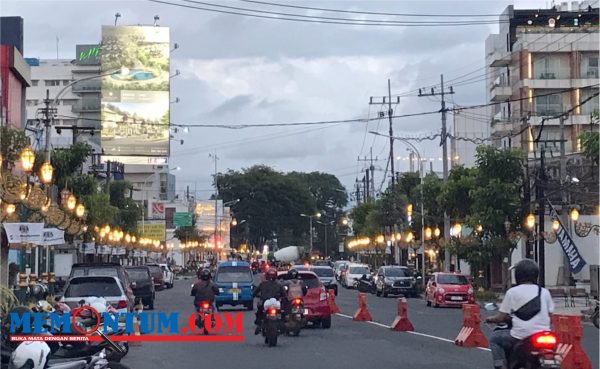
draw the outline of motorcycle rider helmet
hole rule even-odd
[[[515,278],[517,285],[525,283],[530,283],[537,284],[539,276],[539,267],[537,263],[531,259],[523,259],[513,266],[511,269],[514,269],[515,273]]]
[[[107,311],[107,306],[106,301],[103,302],[99,299],[90,304],[90,308],[92,308],[96,310],[99,314],[102,314]]]
[[[20,368],[42,369],[46,366],[49,355],[51,351],[50,347],[45,342],[39,341],[25,341],[20,344],[13,352],[10,359],[11,367],[19,369]]]
[[[49,313],[54,311],[54,309],[50,303],[49,303],[45,300],[39,300],[36,304],[35,308],[37,312],[42,312]]]
[[[36,283],[31,289],[30,294],[35,300],[45,300],[47,297],[49,292],[47,287],[44,285],[40,283]]]
[[[276,280],[277,276],[277,271],[275,268],[271,267],[266,271],[265,275],[265,279],[268,280]]]
[[[209,270],[207,269],[203,269],[199,271],[198,276],[200,279],[206,281],[211,279],[211,274]]]
[[[292,268],[287,273],[289,279],[297,279],[299,274],[297,270]]]

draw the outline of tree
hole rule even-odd
[[[600,134],[597,130],[595,131],[585,132],[579,136],[583,150],[584,155],[591,160],[597,165],[599,164],[600,154],[599,150],[600,148],[600,142],[599,140]]]
[[[2,157],[2,170],[12,169],[13,164],[18,161],[21,151],[30,143],[24,131],[15,129],[7,126],[0,126],[0,153]]]

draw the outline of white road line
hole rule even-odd
[[[418,332],[412,331],[407,331],[406,333],[417,335],[430,338],[435,339],[442,341],[447,342],[454,344],[454,340],[449,339]],[[367,321],[367,324],[368,323],[385,328],[390,329],[391,327],[382,323],[377,322],[373,321]],[[337,313],[336,315],[346,318],[352,319],[352,316],[350,316],[345,314]],[[475,347],[478,349],[485,351],[492,351],[488,348],[480,347]]]

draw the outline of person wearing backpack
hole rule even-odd
[[[486,323],[503,323],[507,322],[512,325],[511,330],[504,330],[494,331],[489,341],[493,360],[493,367],[497,369],[505,368],[507,355],[517,343],[541,331],[550,330],[551,321],[550,316],[554,311],[554,303],[548,290],[538,285],[539,268],[536,262],[530,259],[523,259],[511,268],[515,273],[516,285],[508,290],[500,306],[498,314],[486,318]]]

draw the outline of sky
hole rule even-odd
[[[448,106],[486,103],[484,56],[484,43],[489,34],[497,32],[498,24],[435,27],[429,26],[389,27],[310,23],[257,18],[211,12],[146,1],[93,1],[85,0],[55,1],[1,0],[0,13],[4,16],[22,16],[25,23],[24,53],[26,57],[53,58],[60,58],[75,58],[75,44],[95,44],[101,39],[101,25],[114,25],[115,13],[120,12],[119,25],[153,24],[155,15],[159,16],[159,25],[170,27],[171,44],[178,43],[178,48],[171,53],[171,75],[178,69],[180,75],[171,79],[171,101],[179,97],[180,102],[171,105],[171,122],[178,124],[251,124],[312,122],[376,117],[386,108],[369,102],[372,96],[377,103],[387,92],[387,79],[391,81],[392,95],[404,95],[393,108],[396,115],[440,110],[440,102],[438,97],[418,97],[414,90],[439,83],[441,73],[456,93],[448,98]],[[180,130],[172,144],[170,164],[182,168],[177,174],[177,191],[182,191],[188,186],[201,199],[210,197],[214,163],[209,154],[216,153],[218,171],[237,170],[259,164],[269,165],[280,171],[320,171],[335,174],[351,193],[355,180],[363,176],[362,170],[367,163],[356,158],[376,157],[376,188],[382,183],[389,152],[389,139],[368,133],[375,130],[387,135],[390,126],[386,118],[365,123],[345,123],[325,125],[251,128],[242,129],[192,128],[186,133]],[[439,14],[500,14],[512,1],[299,1],[273,0],[270,2],[343,10],[396,13]],[[207,0],[203,3],[313,16],[389,20],[395,17],[277,7],[237,0],[227,1]],[[440,132],[441,114],[393,119],[394,136],[426,136]],[[415,143],[423,158],[433,158],[434,170],[441,170],[441,148],[438,139]],[[547,8],[547,1],[514,1],[515,8]],[[394,146],[395,157],[408,157],[407,146],[397,141]],[[207,8],[226,10],[183,0],[164,0],[168,2]],[[396,160],[396,172],[409,170],[407,160]],[[410,21],[426,21],[429,17],[414,17]]]

